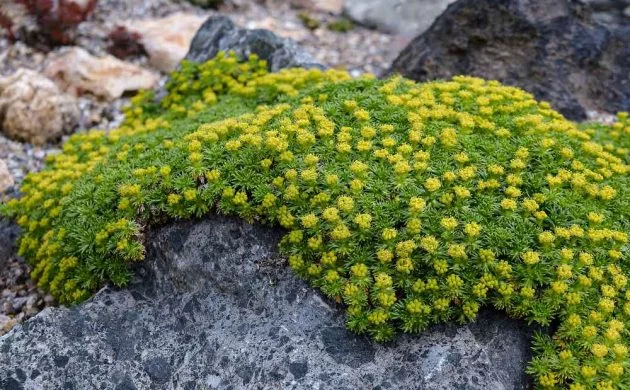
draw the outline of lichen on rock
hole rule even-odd
[[[130,278],[129,264],[144,259],[143,233],[145,225],[166,219],[191,218],[215,211],[286,228],[280,246],[293,270],[333,300],[347,305],[347,327],[381,341],[390,340],[397,331],[416,333],[437,322],[473,322],[482,306],[491,305],[513,316],[544,325],[559,323],[554,337],[537,336],[529,369],[541,386],[621,386],[630,379],[626,369],[628,341],[624,331],[630,312],[626,263],[630,205],[628,115],[621,113],[613,126],[578,126],[522,90],[470,77],[420,84],[399,77],[380,81],[368,76],[353,81],[346,72],[296,69],[267,73],[267,63],[254,57],[240,64],[235,55],[222,54],[203,64],[184,62],[168,83],[168,95],[157,103],[149,92],[135,98],[122,127],[107,134],[97,131],[73,136],[49,162],[49,168],[26,178],[21,199],[12,201],[3,209],[24,228],[19,250],[34,266],[32,276],[62,302],[82,301],[106,281],[123,286]]]

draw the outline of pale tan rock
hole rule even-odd
[[[54,58],[47,66],[44,72],[64,90],[78,96],[87,93],[109,100],[113,100],[122,96],[124,92],[153,88],[160,77],[155,73],[142,68],[134,64],[123,61],[109,55],[98,57],[92,55],[82,48],[74,47]]]
[[[2,314],[0,314],[0,336],[5,334],[9,332],[16,324],[16,320],[12,318]]]
[[[76,126],[80,118],[80,112],[77,100],[71,96],[63,93],[51,80],[32,70],[21,68],[11,75],[0,79],[0,130],[11,138],[38,144],[57,139],[65,133],[71,132]]]
[[[325,12],[336,15],[342,14],[344,4],[343,0],[293,0],[293,3],[297,6],[301,8],[306,8],[314,11]]]
[[[7,166],[4,160],[0,159],[0,195],[15,184],[14,179],[13,177],[9,171]]]
[[[124,23],[125,28],[130,31],[139,33],[141,36],[140,42],[143,46],[149,57],[151,64],[163,72],[169,72],[175,69],[180,61],[184,58],[189,49],[190,43],[196,32],[206,19],[206,17],[182,12],[177,12],[166,17],[157,19],[135,20],[129,20]]]

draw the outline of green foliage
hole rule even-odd
[[[354,28],[354,25],[352,21],[348,19],[344,18],[339,18],[339,19],[332,21],[327,24],[327,28],[331,31],[342,33],[348,32]]]
[[[280,246],[293,269],[332,299],[346,303],[348,328],[383,342],[392,338],[396,331],[419,332],[435,322],[474,320],[480,308],[490,304],[514,316],[545,325],[558,323],[554,336],[538,335],[534,343],[535,355],[528,369],[541,387],[600,388],[629,388],[628,329],[630,321],[630,294],[627,289],[630,194],[630,123],[625,113],[614,126],[577,126],[521,90],[470,77],[420,84],[399,77],[381,81],[368,77],[352,80],[344,72],[294,69],[267,75],[266,64],[252,57],[246,64],[223,54],[205,64],[185,64],[170,80],[167,97],[157,104],[149,92],[135,98],[122,127],[107,134],[95,131],[72,137],[44,171],[28,176],[22,187],[23,196],[3,208],[25,229],[19,249],[33,267],[32,277],[64,303],[81,301],[107,281],[123,286],[129,279],[128,263],[143,259],[142,231],[153,220],[201,216],[213,210],[283,227],[288,231]]]
[[[314,30],[320,27],[320,21],[310,16],[308,13],[304,12],[300,12],[297,16],[305,27],[311,30]]]

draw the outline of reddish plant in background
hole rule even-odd
[[[15,40],[15,36],[12,29],[13,25],[13,23],[11,19],[2,12],[2,8],[0,6],[0,29],[3,29],[7,31],[9,39],[13,42]]]
[[[144,48],[140,42],[141,36],[142,35],[137,32],[130,31],[123,26],[118,26],[109,33],[108,38],[109,43],[108,52],[117,57],[122,59],[128,57],[141,55],[145,53]]]
[[[72,33],[76,26],[86,19],[95,8],[97,0],[10,0],[4,4],[6,10],[12,5],[21,5],[25,8],[26,12],[34,18],[37,24],[39,33],[47,39],[50,43],[57,44],[67,44],[71,42],[73,38]],[[0,27],[5,28],[9,33],[9,38],[15,38],[15,32],[12,28],[15,21],[6,13],[0,12]],[[0,5],[0,11],[4,8]]]

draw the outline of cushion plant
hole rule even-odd
[[[168,82],[168,95],[158,103],[148,91],[135,98],[120,129],[73,135],[63,146],[63,152],[50,157],[46,169],[25,178],[20,199],[11,200],[2,209],[24,228],[19,251],[33,267],[32,277],[64,304],[82,301],[107,281],[122,287],[130,278],[129,263],[144,259],[143,230],[158,220],[199,217],[214,210],[287,229],[280,246],[293,270],[332,299],[346,304],[348,328],[381,341],[391,340],[396,331],[420,332],[432,324],[445,321],[472,322],[482,306],[491,305],[511,315],[553,328],[553,335],[536,335],[533,358],[528,368],[539,386],[608,389],[630,387],[630,359],[628,355],[630,314],[627,267],[630,202],[630,120],[622,113],[614,125],[576,125],[520,89],[470,77],[419,84],[399,77],[383,80],[366,77],[352,80],[345,72],[296,69],[267,74],[265,62],[252,57],[245,63],[223,53],[205,64],[184,63]]]

